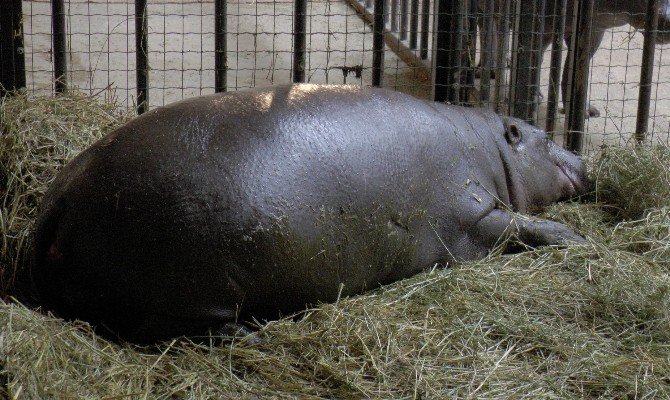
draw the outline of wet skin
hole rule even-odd
[[[504,118],[485,110],[469,109],[424,101],[396,92],[340,86],[294,85],[212,95],[186,100],[150,111],[110,133],[64,167],[43,200],[36,225],[32,274],[44,305],[66,318],[79,318],[102,326],[130,341],[151,342],[184,334],[193,335],[237,321],[272,319],[305,309],[306,305],[332,301],[407,277],[438,264],[484,257],[500,239],[513,234],[532,246],[584,240],[559,222],[519,217],[510,210],[525,213],[585,191],[584,168],[579,158],[553,144],[542,131],[513,118]]]

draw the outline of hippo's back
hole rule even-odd
[[[105,324],[130,336],[183,333],[187,327],[196,332],[220,320],[234,320],[241,303],[252,316],[261,317],[300,310],[307,303],[336,299],[343,282],[345,295],[413,274],[435,253],[419,247],[429,242],[418,237],[415,230],[425,226],[425,217],[437,213],[436,204],[444,204],[444,195],[479,174],[482,186],[495,189],[489,180],[491,160],[467,161],[473,149],[496,155],[495,142],[488,132],[497,129],[501,121],[491,113],[443,107],[394,92],[329,86],[301,85],[198,97],[150,111],[109,134],[66,166],[47,193],[37,222],[33,273],[47,302],[63,315]],[[456,206],[450,210],[440,210],[442,218],[463,217]]]

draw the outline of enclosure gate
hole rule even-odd
[[[372,86],[383,86],[385,44],[407,64],[431,71],[433,100],[471,106],[488,106],[501,113],[512,115],[537,124],[540,67],[545,16],[550,15],[553,22],[551,60],[546,127],[550,133],[561,131],[556,126],[563,34],[566,22],[566,12],[573,12],[573,32],[582,32],[569,45],[571,58],[566,61],[569,79],[566,103],[566,146],[575,151],[582,151],[589,68],[590,31],[595,0],[575,0],[574,10],[567,10],[567,0],[345,0],[373,29]],[[3,96],[14,89],[26,87],[22,0],[4,0],[0,20],[1,89]],[[644,140],[648,127],[654,54],[659,11],[659,0],[647,0],[648,7],[635,135],[638,144]],[[134,0],[136,88],[137,113],[147,112],[149,102],[148,15],[147,0]],[[51,0],[53,73],[54,89],[58,94],[67,90],[68,58],[64,0]],[[214,88],[217,93],[228,90],[226,74],[228,68],[227,51],[227,0],[214,0]],[[293,0],[293,35],[292,82],[306,82],[305,66],[307,27],[307,0]],[[483,46],[495,42],[495,52],[482,50],[479,68],[474,64],[478,41]],[[506,68],[508,51],[511,59],[509,77]],[[480,74],[480,84],[475,88],[475,72]],[[496,78],[492,85],[492,73]]]

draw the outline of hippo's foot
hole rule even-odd
[[[600,111],[595,107],[589,104],[587,108],[587,113],[588,117],[600,117]]]
[[[517,235],[520,241],[525,244],[534,247],[549,245],[564,245],[568,243],[583,244],[589,243],[584,238],[565,225],[561,223],[553,221],[535,218],[529,219],[524,218],[523,220],[516,219]]]
[[[598,108],[589,104],[588,104],[586,109],[585,118],[587,119],[593,117],[600,117],[601,114]],[[565,108],[560,108],[559,111],[561,114],[565,114]]]
[[[544,219],[520,216],[506,210],[494,209],[486,216],[479,221],[476,227],[478,236],[486,240],[490,240],[494,243],[508,238],[513,237],[523,244],[532,247],[536,247],[550,245],[564,245],[568,243],[573,243],[584,244],[588,242],[581,236],[565,225],[557,222]]]
[[[482,75],[483,68],[480,66],[475,69],[475,78],[480,79],[481,79]],[[490,69],[490,77],[491,79],[495,79],[496,77],[496,73],[494,69]]]

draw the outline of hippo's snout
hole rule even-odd
[[[572,153],[555,145],[550,146],[550,154],[559,172],[559,179],[562,195],[561,193],[560,201],[577,195],[584,194],[588,189],[588,183],[586,177],[585,167],[581,157]]]
[[[576,169],[570,168],[566,165],[558,163],[556,165],[561,174],[560,179],[562,182],[563,194],[559,200],[564,200],[571,197],[585,193],[588,187],[588,183],[585,177],[583,165],[580,160],[580,167]]]

